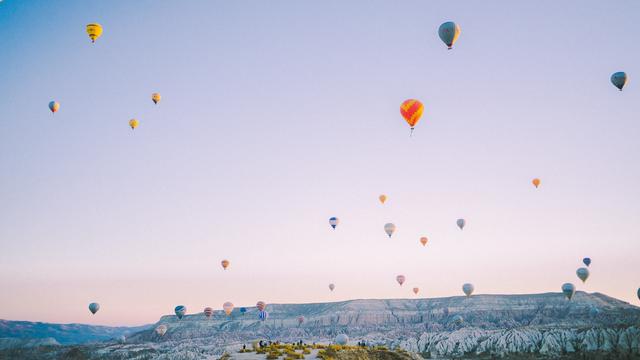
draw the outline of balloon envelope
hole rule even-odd
[[[412,289],[414,293],[415,294],[417,295],[419,291],[419,288],[417,287],[415,287]]]
[[[582,267],[576,270],[576,274],[580,280],[584,283],[588,278],[590,274],[589,275],[589,270],[586,268]]]
[[[185,315],[187,310],[185,306],[181,305],[179,305],[175,307],[174,311],[177,317],[180,319]]]
[[[213,313],[213,309],[210,307],[206,307],[204,310],[204,315],[209,318],[210,317],[211,317]]]
[[[400,109],[401,114],[405,120],[410,126],[412,131],[422,116],[424,108],[423,104],[418,100],[412,99],[408,99],[401,104]]]
[[[423,246],[427,246],[426,245],[428,241],[428,238],[426,237],[422,237],[420,238],[420,242]]]
[[[452,45],[453,46],[457,40],[461,32],[460,26],[453,22],[449,21],[444,23],[440,25],[438,32],[440,39],[447,45],[448,49],[452,49]]]
[[[227,259],[221,261],[221,266],[222,266],[224,270],[226,270],[230,264],[230,263]]]
[[[470,297],[474,290],[474,288],[473,284],[468,283],[464,283],[462,289],[464,293],[467,297]]]
[[[161,99],[161,95],[158,93],[153,93],[152,96],[152,100],[156,105]]]
[[[93,24],[88,24],[86,27],[86,31],[92,42],[96,42],[94,41],[102,35],[103,30],[101,25],[97,23],[91,23]]]
[[[452,320],[452,322],[456,324],[460,324],[464,322],[464,320],[462,316],[460,315],[455,315]]]
[[[241,307],[240,310],[241,314],[245,315],[244,314],[248,311],[247,310],[245,307]]]
[[[339,223],[339,219],[336,217],[332,217],[329,219],[329,223],[334,230]]]
[[[640,288],[638,288],[637,293],[638,298],[640,301]]]
[[[223,309],[226,314],[229,315],[230,315],[233,310],[234,306],[233,303],[229,302],[225,302],[223,305]]]
[[[392,236],[396,229],[396,226],[392,223],[387,223],[386,225],[385,223],[384,230],[386,234],[387,234],[389,238]]]
[[[538,188],[541,182],[540,179],[536,178],[535,177],[532,181],[532,184],[537,188]]]
[[[262,301],[258,301],[256,305],[257,308],[261,311],[265,310],[266,306],[266,303]]]
[[[329,283],[329,288],[332,292],[335,288],[335,285],[332,283],[330,285]]]
[[[129,121],[129,125],[131,128],[133,130],[138,127],[139,122],[138,121],[137,119],[132,119]]]
[[[465,227],[466,223],[465,219],[458,219],[456,222],[457,226],[462,230]]]
[[[573,284],[569,283],[564,283],[561,288],[563,293],[567,298],[570,301],[575,292],[575,287]]]
[[[379,196],[379,200],[383,205],[386,202],[387,198],[387,196],[383,194]]]
[[[158,335],[162,336],[166,333],[167,329],[167,326],[165,325],[158,325],[160,326],[156,327],[155,331]]]
[[[48,106],[49,106],[50,111],[53,113],[57,112],[59,109],[60,105],[59,103],[55,101],[51,101]]]
[[[349,339],[349,337],[345,334],[341,334],[337,335],[334,341],[336,344],[341,345],[345,345],[348,343]]]
[[[260,311],[258,314],[258,316],[261,321],[265,321],[268,317],[269,315],[267,311]]]
[[[94,314],[100,309],[100,305],[99,304],[94,302],[95,303],[90,303],[88,308],[92,314]]]
[[[583,257],[583,262],[587,267],[590,266],[591,262],[591,259],[589,257],[585,257],[584,259]]]
[[[398,275],[396,276],[396,280],[400,285],[401,286],[402,286],[406,279],[404,275]]]
[[[300,326],[303,322],[304,324],[305,318],[304,316],[303,316],[299,316],[297,319]]]
[[[621,91],[627,82],[627,76],[625,72],[617,72],[613,74],[612,73],[611,80],[612,84],[616,87]]]

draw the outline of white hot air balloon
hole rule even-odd
[[[385,223],[384,230],[386,234],[387,234],[389,238],[392,236],[396,229],[396,226],[392,223],[387,223],[386,225]]]

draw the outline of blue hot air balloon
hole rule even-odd
[[[247,311],[248,310],[244,307],[242,307],[241,306],[240,311],[243,316]]]
[[[591,263],[591,259],[589,257],[585,257],[584,259],[583,257],[583,263],[588,267]]]
[[[329,219],[329,223],[334,230],[339,223],[339,219],[336,217],[332,217]]]
[[[269,315],[267,311],[259,311],[258,316],[261,321],[265,321],[268,317]]]
[[[456,220],[457,227],[458,226],[462,231],[464,227],[465,227],[466,223],[465,219],[461,219],[463,218]]]
[[[627,82],[627,74],[624,72],[615,72],[611,77],[611,81],[613,85],[621,91]]]
[[[563,294],[567,297],[568,300],[572,300],[571,299],[575,292],[575,287],[573,284],[569,283],[566,283],[562,285],[562,290]]]
[[[94,314],[100,309],[100,305],[99,304],[94,302],[95,303],[90,303],[88,308],[92,314]]]
[[[187,310],[185,306],[181,305],[177,305],[174,310],[176,315],[179,319],[182,319],[184,315],[185,315]]]

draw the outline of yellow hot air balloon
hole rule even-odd
[[[221,264],[224,270],[228,269],[227,268],[230,264],[230,263],[227,259],[221,261]]]
[[[540,179],[536,178],[535,177],[532,181],[532,184],[537,188],[538,188],[541,182]]]
[[[428,241],[428,238],[426,237],[422,237],[420,238],[420,242],[423,246],[427,246],[426,245]]]
[[[152,100],[156,105],[161,99],[161,95],[158,93],[153,93],[152,96]]]
[[[129,126],[133,129],[137,128],[139,121],[135,119],[131,119],[129,122]]]
[[[102,35],[103,30],[101,25],[97,23],[91,23],[86,26],[86,31],[88,35],[93,43]]]
[[[387,196],[383,194],[379,196],[379,200],[383,205],[386,202],[387,198]]]

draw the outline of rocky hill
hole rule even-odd
[[[599,293],[589,294],[578,291],[571,302],[558,293],[527,295],[477,295],[470,298],[456,297],[429,299],[357,300],[329,303],[301,304],[268,304],[269,318],[265,321],[259,321],[256,308],[250,308],[243,316],[237,309],[229,316],[217,310],[209,320],[203,313],[187,315],[181,320],[172,315],[163,316],[156,325],[165,324],[169,330],[161,337],[151,329],[141,331],[128,337],[126,344],[106,343],[80,349],[103,358],[131,358],[204,359],[222,354],[225,349],[232,352],[255,339],[287,341],[331,342],[336,335],[342,333],[348,334],[352,343],[364,341],[372,345],[378,344],[393,348],[398,347],[432,358],[466,357],[527,356],[534,358],[582,356],[586,354],[608,358],[623,357],[640,357],[640,308]],[[304,316],[305,320],[302,324],[298,323],[298,316]]]

